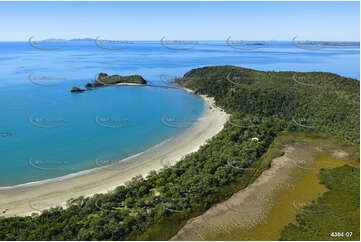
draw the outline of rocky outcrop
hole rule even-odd
[[[70,91],[72,93],[80,93],[86,91],[83,89],[81,89],[77,87],[72,87]]]

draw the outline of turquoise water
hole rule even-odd
[[[92,41],[68,42],[56,51],[45,51],[34,48],[25,42],[0,42],[0,102],[1,106],[0,125],[0,187],[9,186],[58,177],[98,167],[99,160],[113,162],[144,151],[185,131],[204,111],[204,104],[201,98],[187,93],[181,90],[149,87],[107,87],[73,95],[69,91],[72,86],[82,87],[85,83],[92,81],[97,73],[102,72],[121,75],[140,74],[150,83],[163,86],[160,76],[181,76],[193,68],[216,65],[234,65],[262,70],[325,71],[359,79],[359,70],[360,62],[359,47],[347,47],[308,51],[293,46],[287,42],[274,42],[255,50],[239,50],[229,47],[223,42],[201,42],[186,50],[174,50],[163,47],[159,42],[136,42],[124,49],[116,51],[97,47]],[[168,126],[161,122],[162,117],[171,122],[175,123],[178,128]],[[31,80],[41,85],[34,84]]]

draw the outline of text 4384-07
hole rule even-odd
[[[332,237],[350,237],[352,236],[352,232],[333,232],[329,235]]]

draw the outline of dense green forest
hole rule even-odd
[[[173,167],[167,168],[157,172],[153,172],[146,178],[136,177],[126,184],[107,194],[100,194],[90,198],[78,198],[70,200],[68,209],[56,208],[45,211],[40,215],[6,218],[0,219],[0,240],[167,240],[190,218],[199,215],[214,204],[229,198],[232,194],[253,181],[263,170],[268,168],[269,162],[264,162],[264,156],[275,138],[285,131],[298,131],[324,134],[340,138],[351,144],[359,144],[359,81],[329,73],[265,72],[231,66],[207,67],[192,70],[176,81],[179,85],[192,89],[198,94],[206,94],[215,98],[216,104],[230,114],[231,118],[222,131],[198,151],[187,156]],[[291,232],[283,234],[283,238],[294,238],[298,228]],[[251,141],[253,137],[259,137],[259,142]],[[252,169],[234,169],[235,166]],[[281,154],[271,154],[276,157]]]

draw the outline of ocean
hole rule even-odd
[[[266,41],[261,44],[238,43],[230,41],[190,41],[186,42],[154,41],[101,41],[85,40],[37,42],[32,40],[28,42],[0,42],[0,102],[1,106],[0,123],[0,188],[60,177],[108,165],[144,151],[158,144],[177,137],[201,117],[205,110],[205,105],[200,97],[178,89],[166,88],[127,86],[109,86],[77,94],[71,94],[70,90],[72,86],[83,87],[87,83],[93,81],[98,73],[126,75],[140,75],[152,85],[165,85],[175,77],[180,77],[190,70],[199,67],[221,65],[233,65],[265,71],[317,71],[330,72],[360,80],[360,46],[298,46],[289,41]]]

